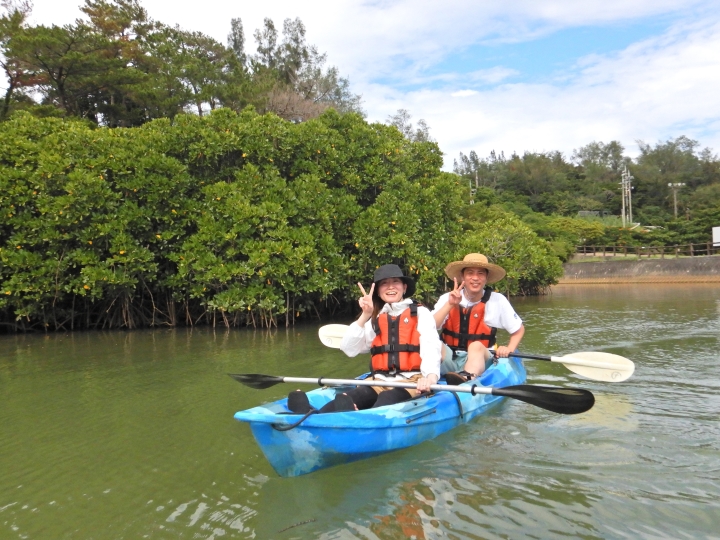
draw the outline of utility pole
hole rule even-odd
[[[622,220],[623,228],[628,224],[632,224],[633,220],[632,213],[632,189],[631,180],[635,178],[628,171],[627,167],[625,167],[621,175],[622,208]]]
[[[676,220],[677,218],[677,190],[686,185],[685,183],[668,183],[668,187],[670,187],[673,193],[674,207],[674,216]]]
[[[473,180],[469,179],[469,184],[471,197],[470,200],[470,204],[474,204],[474,197],[476,193],[479,186],[478,181],[478,175],[476,170],[475,173],[475,188],[473,188],[472,181]]]

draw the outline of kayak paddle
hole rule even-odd
[[[622,356],[610,353],[585,351],[559,357],[555,356],[548,356],[520,353],[512,353],[512,356],[526,359],[541,360],[564,364],[568,370],[590,379],[607,382],[620,382],[628,379],[633,374],[635,367],[632,361]],[[321,342],[325,345],[332,348],[339,348],[343,337],[349,326],[338,324],[330,324],[320,328],[318,332]]]
[[[588,411],[594,405],[595,399],[591,392],[583,389],[554,387],[533,385],[517,385],[498,388],[475,385],[462,385],[458,386],[437,384],[429,386],[432,391],[446,391],[459,393],[484,394],[513,398],[550,411],[562,414],[576,414]],[[305,383],[323,385],[377,386],[395,388],[417,388],[416,383],[395,381],[345,379],[284,377],[259,374],[228,374],[235,380],[254,389],[265,389],[281,383]]]
[[[318,331],[319,338],[324,345],[331,348],[339,348],[343,338],[348,328],[348,325],[336,324],[329,324],[321,327]]]
[[[576,352],[569,355],[559,357],[520,353],[512,353],[511,356],[527,359],[541,360],[564,364],[568,370],[590,379],[607,382],[621,382],[627,380],[634,372],[635,367],[632,361],[622,356],[610,353],[586,351],[584,352]]]

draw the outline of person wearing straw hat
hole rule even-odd
[[[494,354],[498,357],[508,357],[518,346],[524,334],[524,324],[504,295],[492,291],[487,285],[500,281],[507,273],[501,266],[489,262],[485,255],[471,252],[461,260],[446,265],[445,274],[454,282],[453,290],[440,297],[432,313],[443,342],[441,372],[448,381],[459,382],[476,377],[483,373],[493,356],[488,350],[496,344],[496,332],[499,327],[510,333],[510,337],[507,345],[497,347]]]
[[[429,310],[413,301],[411,297],[415,290],[414,279],[404,275],[400,267],[394,264],[388,264],[379,267],[374,274],[373,282],[368,292],[358,283],[362,295],[358,301],[362,312],[357,321],[349,325],[339,348],[348,356],[353,357],[362,353],[371,353],[372,378],[381,380],[417,382],[417,389],[412,389],[362,386],[338,395],[317,412],[322,413],[379,407],[411,399],[426,391],[440,379],[441,345],[434,318]],[[288,395],[288,408],[294,412],[305,413],[309,411],[308,399],[304,392],[296,391]]]

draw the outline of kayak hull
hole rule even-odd
[[[302,475],[316,470],[371,457],[415,445],[435,437],[482,414],[506,398],[486,394],[471,395],[467,393],[438,392],[429,397],[421,397],[398,404],[360,411],[310,415],[298,426],[288,430],[279,430],[300,420],[303,415],[289,414],[285,399],[236,413],[235,419],[249,423],[253,435],[268,461],[279,475],[286,477]],[[483,386],[502,387],[525,383],[526,371],[520,359],[501,359],[484,373],[479,382]],[[317,409],[335,397],[335,393],[345,391],[347,387],[321,388],[307,393],[311,404]]]

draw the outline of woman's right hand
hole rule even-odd
[[[362,295],[359,300],[359,305],[362,311],[364,316],[368,318],[372,316],[373,311],[374,307],[372,296],[374,291],[375,283],[372,284],[369,293],[366,292],[362,285],[359,283],[357,284],[361,291]]]

